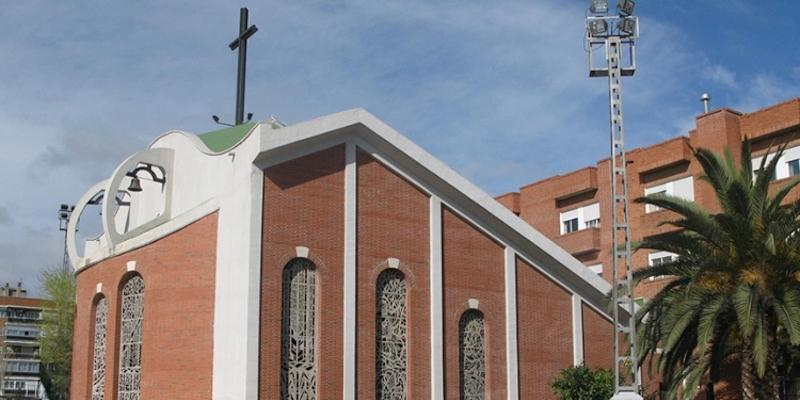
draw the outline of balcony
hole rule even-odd
[[[645,174],[682,163],[687,163],[691,161],[692,153],[687,138],[679,137],[672,140],[643,149],[637,158],[639,158],[637,169],[640,174]]]
[[[600,251],[601,247],[600,229],[596,227],[571,232],[555,238],[555,243],[562,247],[568,252],[574,256],[586,254],[592,252]]]
[[[556,201],[561,201],[565,199],[597,190],[598,186],[597,179],[597,169],[594,167],[587,167],[568,174],[557,177],[557,183],[554,188],[553,193]]]
[[[22,350],[18,350],[12,349],[13,350],[8,350],[2,355],[6,359],[31,360],[39,360],[39,350],[32,348],[29,349]]]
[[[39,338],[40,334],[39,328],[34,326],[28,327],[18,327],[6,326],[4,333],[7,339],[35,339]]]
[[[669,225],[659,225],[662,223],[676,220],[679,218],[678,214],[668,210],[660,210],[640,215],[639,229],[633,232],[637,238],[642,238],[660,235],[666,233],[679,230],[679,228]]]
[[[40,369],[40,365],[39,361],[15,360],[5,360],[5,369],[6,373],[9,373],[25,375],[35,375],[39,373]]]

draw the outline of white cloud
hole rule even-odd
[[[800,94],[800,73],[784,78],[773,75],[765,74],[758,74],[750,80],[747,87],[742,91],[742,95],[738,104],[738,109],[748,112],[753,111],[762,107],[796,97]]]
[[[705,78],[711,80],[711,81],[724,86],[730,89],[736,89],[738,86],[736,79],[735,73],[723,66],[719,65],[709,65],[705,71]]]

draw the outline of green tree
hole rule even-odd
[[[560,400],[609,400],[614,393],[613,375],[609,370],[599,369],[592,369],[582,365],[563,369],[557,377],[550,384],[552,390]]]
[[[712,213],[693,202],[662,194],[655,194],[636,199],[677,213],[677,220],[666,223],[680,229],[660,236],[644,239],[636,248],[673,252],[678,255],[672,262],[637,271],[634,275],[636,282],[652,277],[663,276],[671,277],[660,291],[638,311],[640,363],[655,360],[669,391],[670,398],[674,398],[685,382],[685,398],[691,398],[702,383],[719,381],[724,363],[737,363],[740,367],[744,399],[779,399],[780,365],[787,365],[788,348],[796,348],[800,342],[800,234],[800,202],[781,205],[791,189],[800,182],[796,177],[771,194],[769,188],[777,163],[786,146],[781,146],[768,163],[764,157],[755,174],[752,167],[750,142],[743,143],[739,162],[726,150],[722,156],[705,149],[694,149],[694,156],[703,168],[702,179],[713,189],[721,209],[719,213]]]
[[[58,267],[44,272],[41,277],[41,285],[46,300],[44,305],[41,328],[43,333],[40,338],[42,366],[41,373],[42,381],[51,400],[63,400],[68,399],[69,393],[72,353],[73,324],[75,313],[75,282],[73,274]]]

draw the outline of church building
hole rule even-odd
[[[288,126],[275,122],[245,124],[200,135],[177,131],[165,132],[143,150],[122,161],[107,179],[94,185],[78,202],[68,227],[68,253],[76,270],[77,292],[71,394],[74,400],[412,399],[554,399],[549,384],[561,369],[574,365],[612,368],[612,326],[603,301],[610,284],[500,203],[367,111],[355,109]],[[77,243],[80,215],[92,209],[101,216],[102,234]]]

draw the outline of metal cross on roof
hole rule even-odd
[[[240,22],[239,35],[235,40],[231,42],[229,46],[231,50],[239,49],[238,60],[237,85],[236,112],[235,125],[241,125],[244,121],[244,109],[245,87],[246,61],[247,45],[247,41],[253,34],[257,32],[257,28],[254,24],[248,27],[248,9],[244,7],[240,9]]]

